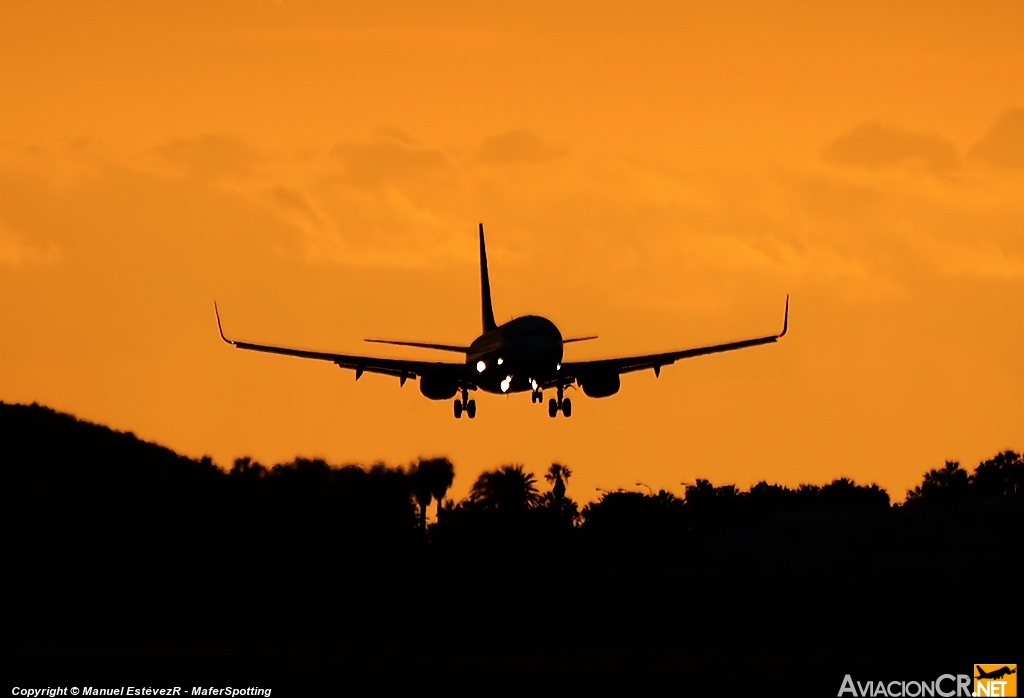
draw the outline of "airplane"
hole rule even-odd
[[[221,338],[236,348],[333,362],[343,369],[354,370],[356,381],[366,372],[398,377],[402,387],[408,379],[419,379],[420,392],[431,400],[453,400],[454,418],[476,417],[476,401],[469,398],[469,391],[481,390],[488,393],[505,394],[530,391],[532,403],[543,403],[545,389],[555,389],[556,396],[548,401],[548,415],[553,418],[560,413],[567,418],[572,415],[572,401],[563,394],[568,387],[578,385],[586,396],[594,398],[608,397],[619,392],[621,374],[650,369],[659,377],[662,367],[682,359],[776,342],[787,333],[789,300],[787,295],[783,328],[779,334],[714,345],[662,353],[576,362],[563,362],[563,349],[566,344],[597,339],[593,336],[564,339],[553,321],[529,314],[497,326],[492,308],[483,223],[479,227],[479,246],[482,304],[482,334],[467,346],[367,338],[367,342],[423,348],[463,354],[465,358],[460,362],[419,361],[312,351],[233,340],[225,336],[216,303],[215,310]]]
[[[979,679],[998,679],[1008,675],[1016,673],[1016,668],[1010,669],[1007,665],[990,672],[987,672],[977,665],[975,666],[979,674],[976,678]]]

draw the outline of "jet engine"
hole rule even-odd
[[[425,372],[420,380],[420,391],[426,397],[433,400],[446,400],[451,398],[457,393],[459,386],[457,377],[451,369],[443,365],[439,364]]]
[[[621,382],[619,374],[614,371],[599,371],[588,375],[581,380],[581,386],[584,393],[589,397],[595,398],[606,397],[613,395],[619,391]]]

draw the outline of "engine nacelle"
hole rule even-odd
[[[426,397],[433,400],[444,400],[452,398],[458,391],[458,379],[448,367],[439,364],[433,367],[423,374],[420,380],[420,391]]]
[[[595,398],[606,397],[613,395],[619,391],[621,383],[619,373],[611,371],[594,372],[581,380],[581,386],[584,393],[589,397]]]

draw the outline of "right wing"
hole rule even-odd
[[[562,363],[559,373],[559,378],[548,382],[552,385],[559,382],[567,383],[573,380],[583,380],[587,377],[600,374],[607,375],[612,373],[620,374],[653,368],[656,375],[660,375],[661,366],[669,365],[678,360],[703,355],[735,350],[775,342],[785,335],[788,329],[788,317],[789,299],[787,295],[783,329],[779,334],[727,343],[664,353],[590,361]]]
[[[215,312],[221,337],[227,343],[242,349],[328,361],[341,367],[355,371],[357,380],[365,372],[376,373],[398,377],[403,386],[407,379],[420,377],[429,370],[440,364],[453,371],[459,376],[460,385],[467,387],[476,387],[471,379],[472,375],[465,363],[457,363],[418,361],[340,354],[305,350],[232,340],[226,337],[223,331],[216,303]]]

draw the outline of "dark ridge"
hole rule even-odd
[[[138,486],[215,477],[218,471],[208,457],[197,461],[179,455],[170,449],[138,439],[133,433],[119,432],[34,403],[29,406],[0,402],[0,454],[4,467],[4,477],[22,477],[28,482],[45,481],[72,487],[86,480],[95,482],[98,477],[106,483],[128,481]]]

